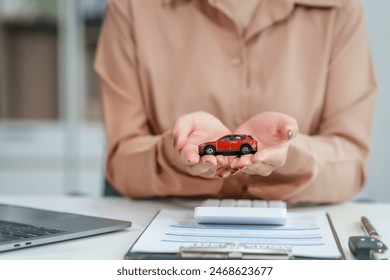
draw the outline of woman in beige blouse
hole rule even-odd
[[[100,77],[107,141],[106,177],[121,194],[134,198],[172,196],[233,197],[280,199],[289,201],[338,202],[349,199],[360,190],[365,180],[366,162],[370,147],[370,137],[375,98],[376,86],[361,6],[357,0],[160,0],[147,1],[126,0],[110,0],[100,36],[95,66]],[[259,143],[259,152],[241,157],[213,156],[198,157],[197,144],[216,139],[228,133],[243,133],[252,135]]]

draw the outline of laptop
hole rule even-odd
[[[127,228],[131,226],[131,222],[125,221],[67,213],[44,210],[34,208],[0,204],[0,252],[13,250],[62,241],[100,234],[119,230]]]

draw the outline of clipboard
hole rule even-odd
[[[326,215],[335,243],[340,254],[340,258],[322,258],[299,256],[294,256],[290,248],[272,248],[261,246],[248,246],[244,244],[236,243],[231,243],[220,246],[181,246],[179,251],[172,253],[146,252],[139,252],[133,251],[134,247],[146,231],[148,231],[152,223],[160,213],[160,209],[156,214],[142,233],[132,245],[124,257],[125,260],[177,260],[181,259],[212,260],[226,260],[230,259],[233,260],[278,260],[301,259],[338,259],[345,260],[346,258],[341,246],[340,241],[334,227],[328,212]]]

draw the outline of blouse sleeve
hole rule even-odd
[[[272,198],[282,198],[290,201],[339,202],[347,200],[359,191],[365,182],[366,170],[366,162],[370,148],[371,130],[375,104],[377,86],[373,71],[368,41],[363,18],[362,8],[358,1],[344,1],[346,6],[339,9],[335,23],[333,34],[332,49],[328,70],[327,89],[320,126],[316,135],[308,135],[300,134],[291,144],[286,165],[274,172],[271,176],[256,181],[263,186],[256,189],[257,195]]]
[[[167,131],[160,135],[155,135],[151,133],[147,115],[144,109],[142,90],[139,84],[139,76],[137,72],[138,63],[136,52],[137,45],[132,28],[132,13],[129,1],[117,0],[110,0],[100,35],[95,63],[95,68],[100,78],[107,146],[106,169],[106,176],[110,183],[121,193],[130,197],[145,197],[175,195],[186,196],[216,194],[222,186],[223,181],[218,179],[205,179],[198,177],[194,177],[186,173],[175,159],[171,131]]]

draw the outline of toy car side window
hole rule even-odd
[[[230,136],[228,136],[223,138],[219,141],[230,141]]]

